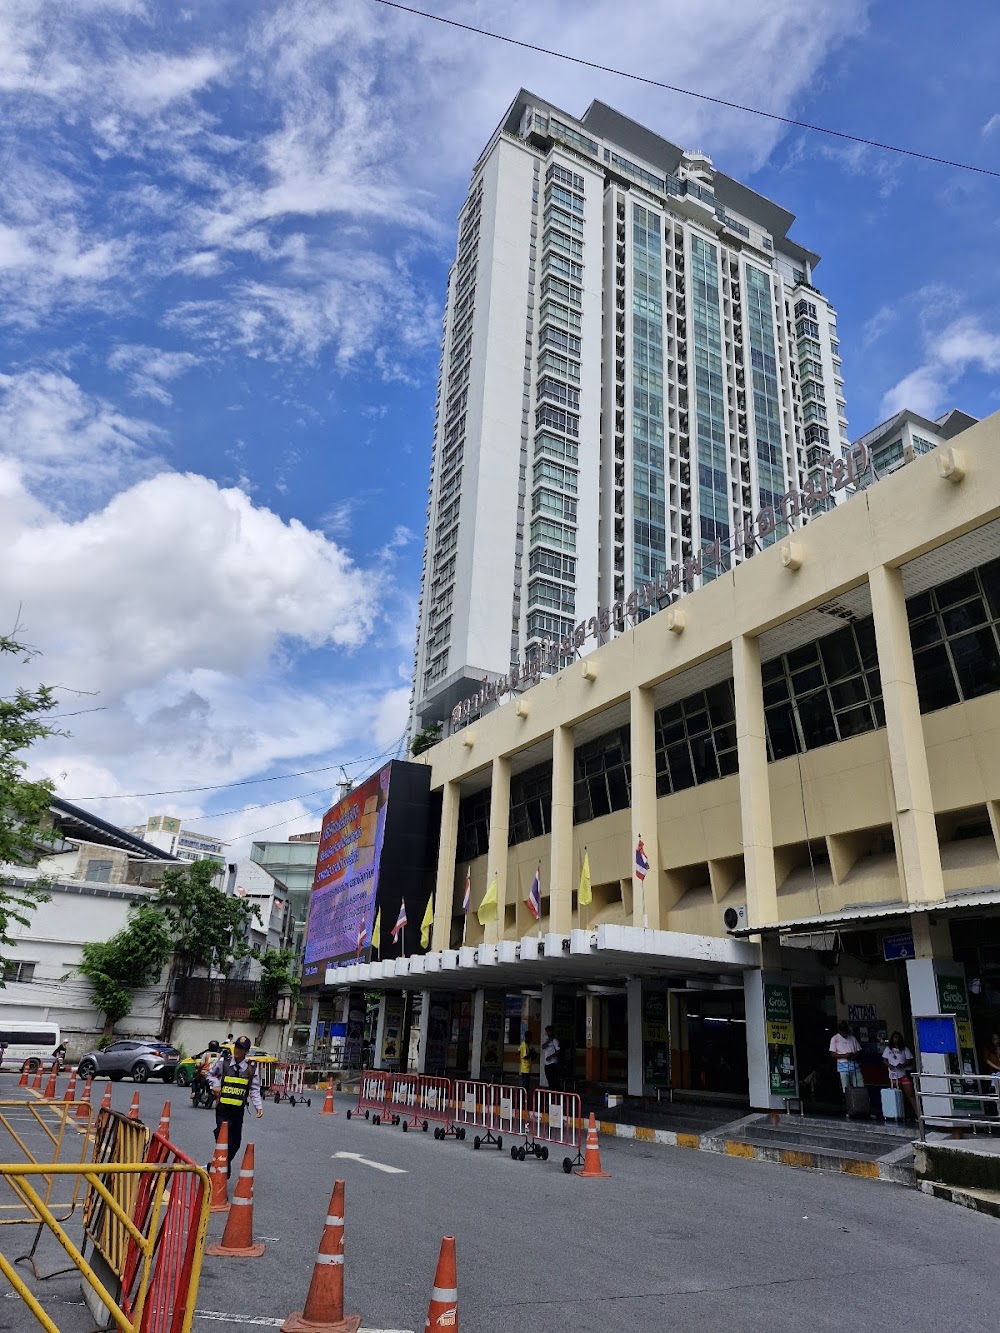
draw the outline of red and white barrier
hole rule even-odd
[[[572,1149],[572,1156],[565,1156],[562,1163],[564,1171],[569,1172],[573,1166],[582,1164],[583,1122],[581,1100],[578,1094],[539,1088],[534,1092],[532,1109],[523,1147],[516,1150],[512,1147],[512,1156],[522,1160],[530,1153],[546,1161],[551,1147]]]
[[[290,1102],[293,1106],[298,1102],[304,1100],[305,1074],[305,1064],[297,1063],[276,1063],[274,1077],[270,1090],[276,1105],[283,1100]]]
[[[393,1124],[401,1124],[404,1132],[412,1125],[419,1124],[421,1117],[417,1114],[418,1088],[418,1076],[414,1074],[388,1073],[384,1115]]]
[[[456,1136],[464,1138],[467,1130],[471,1128],[482,1133],[476,1132],[472,1141],[477,1150],[484,1142],[502,1148],[502,1134],[523,1134],[526,1121],[526,1101],[523,1089],[478,1081],[460,1080],[455,1083],[455,1124],[463,1131]]]
[[[435,1122],[434,1138],[438,1139],[446,1137],[451,1125],[452,1099],[453,1091],[451,1079],[419,1074],[417,1084],[417,1094],[416,1113],[426,1133],[430,1122]]]
[[[358,1099],[354,1114],[359,1115],[363,1114],[366,1120],[371,1118],[372,1123],[379,1124],[385,1111],[389,1074],[384,1071],[368,1070],[363,1073],[359,1083]],[[349,1120],[353,1114],[349,1109],[346,1114]]]

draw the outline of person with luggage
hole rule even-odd
[[[915,1118],[919,1115],[913,1081],[911,1075],[914,1064],[913,1052],[906,1046],[902,1033],[895,1030],[891,1035],[888,1044],[883,1051],[882,1057],[887,1068],[891,1088],[900,1090]]]
[[[248,1059],[251,1043],[248,1037],[242,1036],[236,1040],[232,1056],[227,1049],[211,1068],[208,1074],[208,1082],[217,1096],[215,1137],[217,1141],[223,1122],[228,1124],[228,1174],[231,1178],[232,1162],[242,1142],[244,1113],[248,1102],[254,1109],[258,1119],[263,1116],[263,1105],[257,1063]]]
[[[861,1045],[851,1031],[847,1020],[840,1023],[830,1042],[829,1051],[835,1062],[844,1096],[847,1115],[861,1113],[861,1098],[852,1094],[855,1089],[864,1089],[859,1063],[856,1057],[861,1052]]]

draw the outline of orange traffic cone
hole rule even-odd
[[[106,1085],[99,1110],[102,1111],[106,1111],[111,1109],[111,1100],[112,1092],[110,1082]]]
[[[77,1106],[76,1114],[77,1118],[85,1120],[89,1119],[91,1112],[91,1100],[92,1078],[88,1077],[85,1082],[83,1092]]]
[[[583,1178],[610,1178],[610,1174],[602,1170],[595,1117],[592,1111],[589,1116],[584,1164],[582,1170],[578,1170],[574,1173]]]
[[[425,1327],[425,1333],[430,1333],[434,1330],[447,1328],[459,1332],[455,1237],[445,1236],[442,1241]]]
[[[24,1087],[28,1086],[29,1078],[29,1068],[27,1062],[22,1067],[21,1076],[18,1085],[20,1087]]]
[[[361,1324],[361,1315],[344,1315],[344,1181],[340,1180],[335,1182],[304,1311],[292,1314],[282,1325],[283,1333],[356,1333]]]
[[[54,1062],[43,1095],[46,1100],[53,1100],[56,1096],[56,1086],[57,1080],[56,1065]]]
[[[135,1089],[128,1114],[128,1118],[132,1120],[139,1120],[140,1102],[139,1091]]]
[[[40,1093],[42,1090],[42,1068],[40,1062],[36,1069],[35,1077],[31,1085],[31,1090]]]
[[[159,1123],[157,1127],[156,1133],[165,1139],[169,1140],[170,1130],[171,1102],[169,1098],[164,1104]]]
[[[332,1079],[327,1088],[325,1099],[321,1114],[326,1115],[335,1115]]]
[[[77,1073],[75,1067],[71,1072],[69,1082],[65,1096],[65,1100],[70,1103],[74,1103],[76,1099]]]
[[[210,1169],[211,1185],[211,1193],[210,1212],[228,1211],[230,1207],[228,1196],[228,1121],[222,1120]]]
[[[254,1244],[252,1218],[253,1206],[254,1146],[251,1142],[245,1148],[237,1185],[221,1243],[213,1243],[206,1248],[206,1254],[215,1256],[260,1257],[266,1251],[263,1243]]]

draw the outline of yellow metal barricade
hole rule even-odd
[[[0,1180],[9,1185],[32,1209],[35,1220],[54,1237],[81,1275],[85,1291],[106,1310],[122,1333],[190,1333],[195,1311],[209,1211],[209,1183],[207,1173],[155,1135],[147,1162],[125,1164],[105,1162],[81,1164],[0,1164]],[[44,1202],[44,1181],[48,1175],[77,1181],[100,1199],[127,1238],[119,1291],[110,1290]],[[0,1270],[46,1333],[59,1333],[59,1327],[1,1250]],[[122,1207],[119,1198],[132,1196],[132,1213]],[[126,1177],[134,1181],[134,1188],[125,1191],[120,1184]]]
[[[110,1110],[101,1110],[97,1118],[92,1161],[95,1166],[110,1165],[135,1165],[146,1160],[151,1137],[149,1129],[140,1121]],[[102,1192],[90,1187],[84,1202],[84,1230],[87,1237],[112,1270],[120,1276],[123,1268],[128,1240],[128,1234],[116,1211],[110,1208]],[[128,1216],[132,1215],[140,1182],[137,1174],[121,1173],[110,1177],[109,1191],[113,1194],[119,1209]]]
[[[85,1116],[77,1116],[81,1104],[62,1101],[6,1101],[0,1101],[0,1162],[35,1164],[59,1163],[81,1164],[86,1160],[91,1114],[89,1105],[85,1104]],[[68,1220],[79,1202],[80,1180],[76,1178],[61,1180],[54,1175],[44,1182],[43,1195],[46,1206],[61,1220]],[[0,1192],[0,1225],[29,1223],[36,1220],[31,1210],[20,1198],[13,1184],[14,1201],[6,1191]]]

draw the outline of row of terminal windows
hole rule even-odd
[[[762,664],[768,758],[774,761],[884,727],[885,720],[873,622],[870,616]],[[920,710],[923,714],[1000,689],[1000,563],[1000,558],[907,600],[907,606]],[[664,796],[737,772],[735,708],[732,680],[727,680],[657,710],[655,718],[657,796]],[[630,806],[630,727],[625,725],[577,747],[574,756],[574,822],[578,824]],[[511,778],[509,841],[512,846],[550,831],[551,764],[546,762]],[[486,853],[488,846],[490,793],[488,789],[463,799],[459,810],[458,859],[464,862]]]

